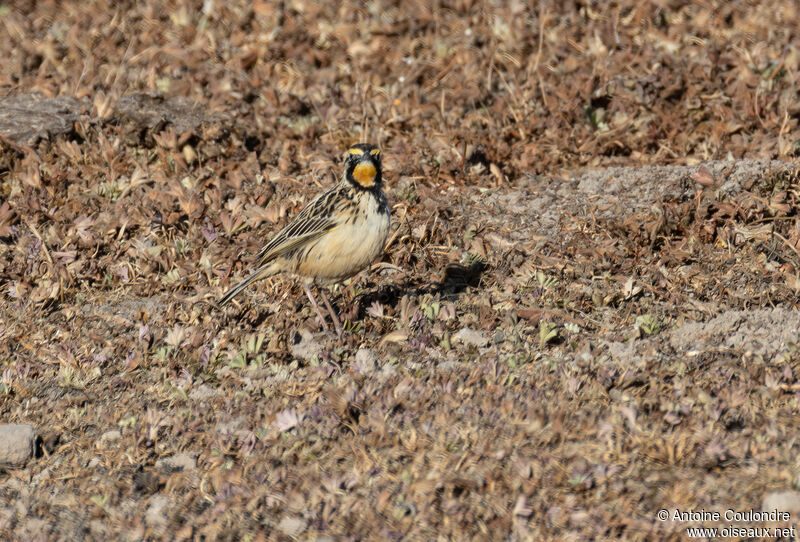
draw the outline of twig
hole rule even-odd
[[[48,261],[51,265],[54,265],[54,262],[52,258],[45,242],[35,226],[21,213],[19,215],[35,236],[40,241],[46,257]]]
[[[587,325],[586,321],[572,317],[560,311],[542,308],[540,309],[517,309],[517,316],[528,319],[532,319],[543,314],[547,314],[561,318],[565,320],[584,327]]]
[[[800,251],[791,243],[785,237],[778,233],[773,231],[772,234],[780,239],[797,255],[799,260],[800,260]]]
[[[547,100],[547,96],[545,92],[543,79],[539,71],[539,65],[542,53],[543,46],[544,22],[546,17],[547,16],[540,11],[539,16],[539,34],[538,47],[534,65],[534,71],[537,75],[539,85],[542,96],[542,100],[546,108],[549,110],[549,105]]]

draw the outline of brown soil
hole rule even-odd
[[[172,2],[17,2],[0,7],[0,423],[30,423],[40,434],[38,454],[25,465],[0,471],[0,532],[12,539],[387,540],[681,539],[690,523],[657,520],[658,510],[759,510],[766,498],[800,486],[798,460],[800,236],[797,154],[799,136],[800,14],[793,2],[745,3],[616,2],[607,6],[572,2],[445,3],[433,10],[424,3]],[[259,246],[338,176],[345,147],[362,139],[382,146],[394,226],[383,258],[333,295],[348,330],[342,341],[323,333],[296,280],[280,275],[253,287],[232,307],[220,311],[214,300],[250,270]]]

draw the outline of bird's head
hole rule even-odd
[[[382,180],[381,173],[381,159],[380,150],[377,146],[366,143],[351,146],[347,151],[346,160],[345,175],[348,181],[352,183],[357,187],[361,189],[373,189],[380,186]]]

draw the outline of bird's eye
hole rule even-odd
[[[380,154],[380,150],[378,149],[374,149],[369,153],[374,156],[379,156]]]

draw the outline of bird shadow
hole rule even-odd
[[[480,261],[467,265],[456,263],[450,263],[446,267],[441,281],[427,283],[411,280],[407,280],[399,284],[382,285],[378,289],[361,294],[352,300],[358,319],[365,317],[367,308],[376,303],[387,306],[396,307],[404,295],[421,296],[426,294],[439,295],[446,299],[454,299],[469,287],[479,287],[482,276],[490,267],[484,262]]]
[[[485,262],[479,261],[467,265],[459,263],[448,264],[440,281],[426,283],[418,280],[406,280],[398,284],[386,284],[358,295],[349,301],[345,301],[341,295],[333,304],[338,306],[340,319],[354,321],[363,319],[367,314],[367,310],[376,303],[385,306],[397,307],[404,295],[420,297],[426,294],[438,295],[447,300],[454,300],[469,287],[479,287],[483,274],[490,268]],[[226,320],[250,327],[258,327],[274,313],[265,307],[254,305],[226,314]]]

